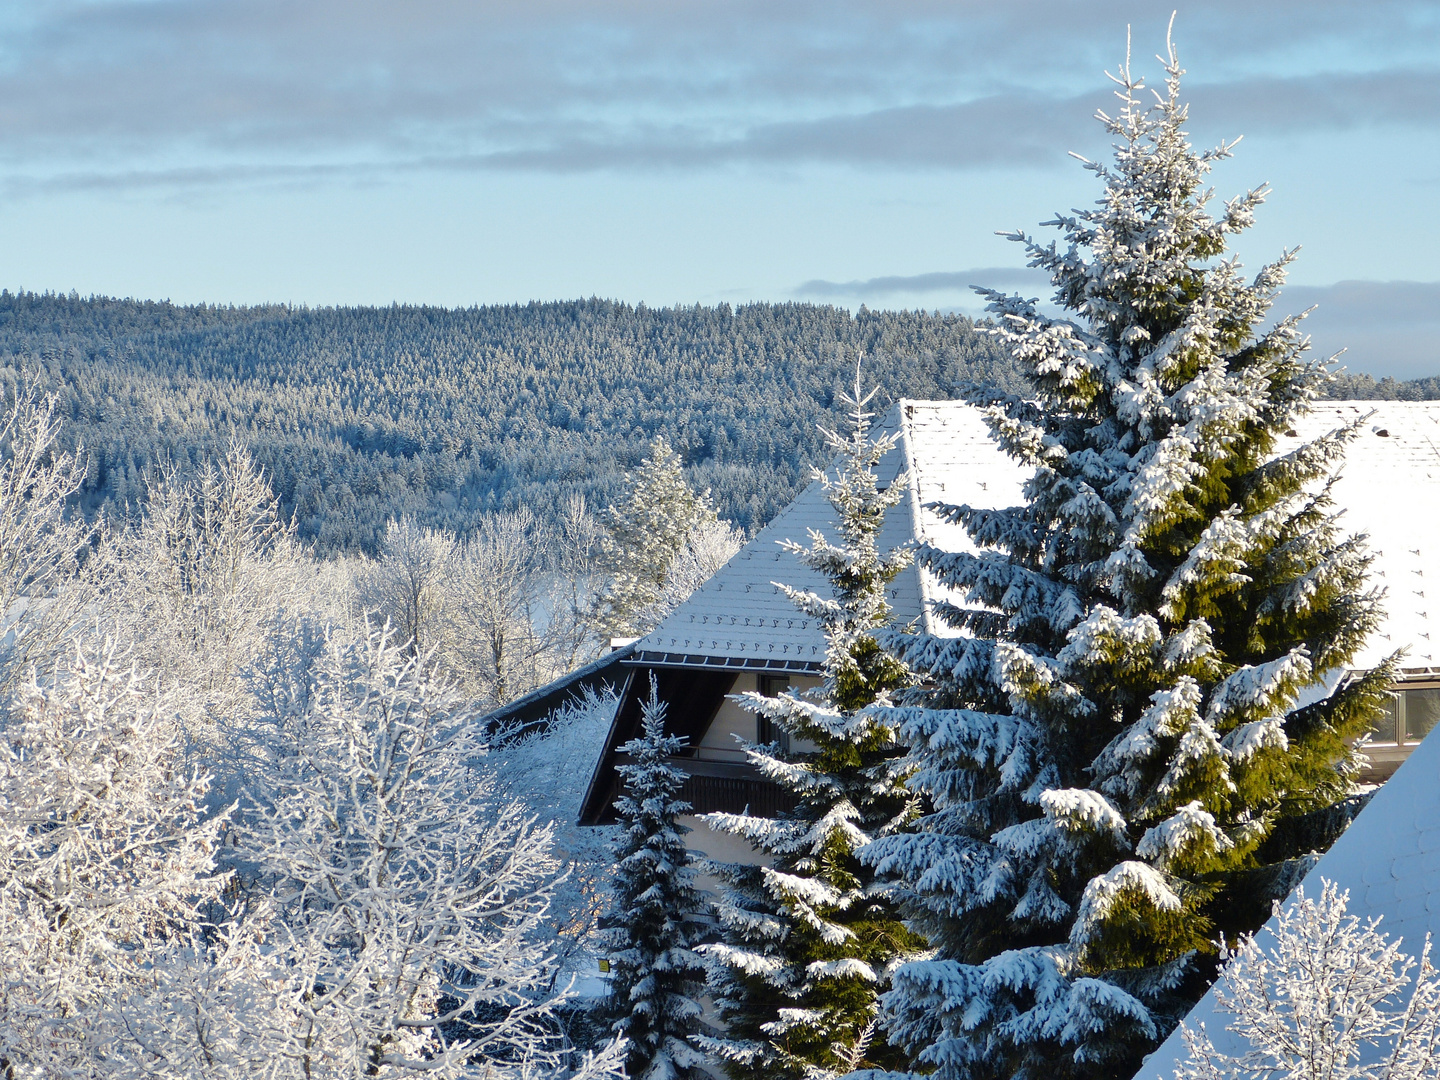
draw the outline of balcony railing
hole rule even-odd
[[[691,774],[682,788],[681,797],[692,804],[692,812],[698,814],[715,812],[730,813],[749,813],[757,816],[772,817],[794,808],[795,798],[773,783],[757,778]]]

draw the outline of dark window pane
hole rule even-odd
[[[1382,715],[1378,718],[1372,729],[1372,742],[1381,743],[1396,743],[1398,700],[1394,697],[1389,697],[1386,701]]]
[[[790,735],[764,717],[757,717],[757,743],[763,745],[778,744],[782,752],[789,752]],[[760,680],[760,692],[766,697],[775,697],[792,688],[789,675],[761,675]]]
[[[1440,688],[1405,690],[1405,732],[1407,741],[1418,742],[1435,727],[1440,718]]]
[[[789,675],[761,675],[760,680],[760,692],[766,697],[775,697],[792,687]]]

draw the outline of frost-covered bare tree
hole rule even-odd
[[[68,502],[79,489],[87,469],[78,455],[59,453],[55,442],[60,426],[52,401],[22,395],[0,414],[0,620],[0,688],[10,689],[25,678],[28,665],[46,666],[63,652],[94,598],[96,560],[84,558],[103,532],[69,510]]]
[[[79,650],[68,665],[18,686],[4,711],[0,735],[0,1070],[8,1077],[120,1075],[115,1063],[153,1060],[131,1042],[120,1004],[145,1028],[157,1002],[150,994],[166,955],[205,953],[195,939],[204,904],[218,897],[227,877],[215,871],[215,854],[225,815],[202,817],[207,779],[184,769],[171,697],[143,679],[113,644],[97,654]]]
[[[1265,1080],[1420,1080],[1440,1075],[1440,975],[1430,961],[1431,944],[1428,934],[1418,960],[1379,929],[1379,917],[1364,921],[1347,913],[1348,892],[1323,879],[1320,897],[1307,897],[1302,886],[1286,908],[1277,904],[1273,938],[1263,947],[1253,934],[1241,938],[1235,949],[1221,952],[1227,963],[1215,988],[1218,1010],[1234,1017],[1226,1030],[1240,1036],[1246,1048],[1239,1054],[1217,1050],[1203,1026],[1181,1028],[1190,1057],[1176,1072],[1177,1080],[1228,1080],[1237,1076]]]
[[[243,446],[233,442],[221,462],[208,462],[187,482],[171,471],[153,481],[141,523],[115,540],[115,583],[106,605],[108,615],[162,681],[176,688],[176,705],[192,746],[215,765],[230,758],[236,729],[250,712],[249,692],[240,675],[259,653],[276,611],[298,604],[314,568],[295,538],[266,479]]]
[[[272,732],[272,765],[258,774],[242,837],[242,856],[255,867],[278,917],[272,952],[284,962],[299,1019],[297,1048],[308,1074],[469,1076],[478,1061],[497,1072],[560,1068],[567,1048],[556,1039],[551,1017],[564,995],[549,992],[552,958],[536,931],[547,915],[558,871],[549,827],[539,826],[524,804],[498,796],[479,764],[487,753],[472,714],[434,673],[431,657],[411,655],[387,629],[347,643],[303,621],[277,640],[259,671],[256,690]]]
[[[466,542],[456,547],[448,603],[451,630],[446,652],[461,652],[452,667],[474,669],[490,700],[500,704],[543,683],[549,674],[542,610],[542,542],[536,542],[539,525],[527,507],[488,516]]]
[[[359,567],[357,593],[362,608],[398,628],[398,636],[415,654],[434,652],[437,661],[467,695],[500,705],[545,683],[590,658],[599,643],[589,619],[594,604],[592,556],[598,528],[581,501],[573,502],[556,525],[539,522],[527,508],[488,515],[467,540],[405,519],[390,524],[380,556]]]
[[[572,670],[595,655],[606,645],[592,617],[601,580],[599,560],[604,528],[590,510],[582,494],[574,493],[562,505],[557,518],[551,527],[546,568],[548,584],[545,593],[548,616],[546,635],[549,643],[552,668],[562,672]]]
[[[287,988],[292,982],[265,944],[269,924],[263,907],[228,923],[204,926],[201,933],[174,934],[152,953],[142,980],[133,980],[103,1002],[91,1020],[97,1029],[115,1034],[90,1061],[90,1075],[115,1080],[316,1080],[317,1075],[305,1076],[302,1055],[295,1053],[296,1015]]]
[[[421,526],[413,517],[407,516],[388,522],[378,557],[360,570],[360,594],[363,605],[395,627],[402,645],[414,655],[424,654],[440,643],[444,635],[445,612],[451,572],[456,556],[456,543],[452,536],[442,531]]]

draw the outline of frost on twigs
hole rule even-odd
[[[132,667],[123,651],[111,642],[99,652],[80,651],[42,680],[34,675],[18,687],[0,716],[0,1053],[11,1075],[33,1077],[114,1072],[103,1062],[133,1057],[144,1063],[172,1051],[171,1040],[157,1035],[151,1053],[135,1045],[133,1029],[173,1032],[168,1005],[154,989],[176,956],[190,956],[206,967],[211,963],[201,933],[206,905],[218,897],[227,879],[214,865],[225,815],[203,820],[200,809],[209,780],[185,770],[178,748],[179,733],[169,699]]]
[[[22,394],[0,413],[0,550],[5,556],[0,561],[0,688],[10,691],[25,680],[30,665],[45,669],[57,662],[66,663],[74,636],[93,615],[101,581],[91,544],[105,539],[105,528],[87,523],[83,514],[72,513],[68,502],[79,491],[87,471],[83,449],[73,454],[61,453],[55,443],[62,424],[55,414],[55,401]]]
[[[1181,1028],[1189,1058],[1175,1071],[1176,1080],[1228,1080],[1237,1076],[1272,1080],[1420,1080],[1440,1074],[1440,975],[1430,961],[1431,943],[1427,934],[1418,959],[1382,931],[1379,917],[1364,921],[1346,911],[1349,894],[1323,878],[1320,897],[1307,897],[1302,886],[1284,908],[1277,904],[1274,931],[1241,938],[1234,950],[1221,950],[1226,966],[1214,990],[1218,1012],[1230,1017],[1217,1047],[1203,1025]]]
[[[486,752],[473,716],[428,668],[428,658],[405,654],[386,630],[374,630],[352,643],[298,625],[288,639],[280,634],[255,679],[272,731],[273,760],[255,779],[240,848],[275,912],[269,951],[282,964],[294,1013],[288,1051],[308,1073],[463,1076],[488,1069],[495,1075],[559,1069],[563,1055],[550,1018],[564,995],[551,992],[552,959],[537,932],[548,910],[557,870],[549,833],[522,803],[498,797],[478,762]]]

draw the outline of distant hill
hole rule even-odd
[[[380,308],[226,307],[0,292],[0,383],[8,395],[23,385],[58,394],[67,420],[65,439],[90,453],[85,506],[133,509],[144,496],[144,475],[164,463],[191,469],[237,434],[265,468],[301,533],[324,553],[373,549],[387,519],[408,511],[429,523],[465,531],[481,513],[526,502],[545,515],[572,491],[582,493],[597,509],[613,499],[624,471],[638,462],[653,435],[661,432],[682,452],[693,484],[710,488],[721,515],[753,530],[797,493],[823,446],[816,425],[838,422],[837,393],[852,381],[856,349],[865,352],[865,380],[881,385],[881,405],[899,397],[949,397],[955,384],[975,379],[1022,391],[1024,384],[995,342],[962,316],[846,309],[797,303],[655,309],[599,300],[451,309],[403,306]],[[1440,397],[1440,379],[1405,384],[1346,375],[1335,397]]]
[[[614,498],[623,471],[637,463],[655,433],[663,433],[684,456],[693,484],[711,489],[720,514],[750,529],[764,523],[797,492],[823,445],[815,425],[837,422],[837,393],[853,380],[855,351],[865,352],[865,379],[882,387],[880,398],[949,396],[956,381],[975,379],[1021,388],[1008,359],[964,317],[784,304],[654,309],[599,300],[455,309],[420,307],[359,308],[219,307],[0,292],[0,379],[7,394],[22,384],[60,395],[68,444],[83,443],[91,458],[85,505],[135,506],[143,497],[145,474],[165,462],[192,468],[237,434],[267,471],[303,535],[325,552],[372,549],[387,519],[407,511],[430,523],[464,530],[483,512],[527,502],[543,514],[574,490],[599,508]]]
[[[1378,380],[1367,374],[1353,374],[1346,372],[1338,375],[1330,387],[1328,396],[1333,399],[1374,400],[1395,400],[1412,401],[1440,399],[1440,377],[1429,377],[1403,382],[1388,377]]]

